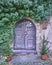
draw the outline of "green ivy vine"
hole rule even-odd
[[[8,53],[10,48],[9,47],[9,41],[11,41],[13,37],[13,30],[14,24],[17,20],[22,18],[26,16],[27,16],[34,19],[36,22],[40,22],[48,19],[51,14],[52,16],[52,1],[50,0],[0,0],[0,53]]]

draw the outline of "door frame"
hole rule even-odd
[[[30,49],[29,49],[23,48],[25,49],[20,48],[18,48],[20,49],[14,47],[15,45],[15,40],[13,44],[13,49],[16,50],[21,50],[19,49],[23,50],[35,50],[35,54],[36,52],[37,54],[36,49],[36,28],[34,20],[28,17],[25,17],[17,21],[14,25],[14,30],[12,31],[14,31],[16,26],[21,22],[23,22],[23,20],[27,20],[31,22],[34,26],[35,30],[35,49],[34,48]],[[14,36],[14,40],[15,38],[15,32],[13,34]]]

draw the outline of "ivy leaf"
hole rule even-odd
[[[4,24],[1,19],[0,24],[0,26],[4,26]],[[0,31],[1,31],[1,30],[0,29]]]
[[[2,22],[4,23],[8,23],[9,21],[9,19],[5,17],[6,18],[2,18]]]

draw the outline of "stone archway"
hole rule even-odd
[[[33,21],[27,18],[23,18],[25,19],[22,19],[15,23],[14,32],[14,44],[13,49],[14,47],[15,52],[20,53],[32,53],[30,52],[36,53],[36,27]]]

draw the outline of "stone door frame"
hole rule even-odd
[[[41,31],[39,23],[37,23],[34,21],[35,20],[28,17],[25,17],[17,21],[14,25],[14,30],[15,28],[16,23],[20,23],[18,22],[24,19],[26,19],[32,22],[36,28],[36,52],[34,52],[39,54],[40,50],[39,51],[40,41],[40,33],[41,35],[40,31]],[[12,51],[15,52],[18,50],[15,50],[13,45],[12,43],[13,48]],[[14,41],[13,42],[14,44]]]

